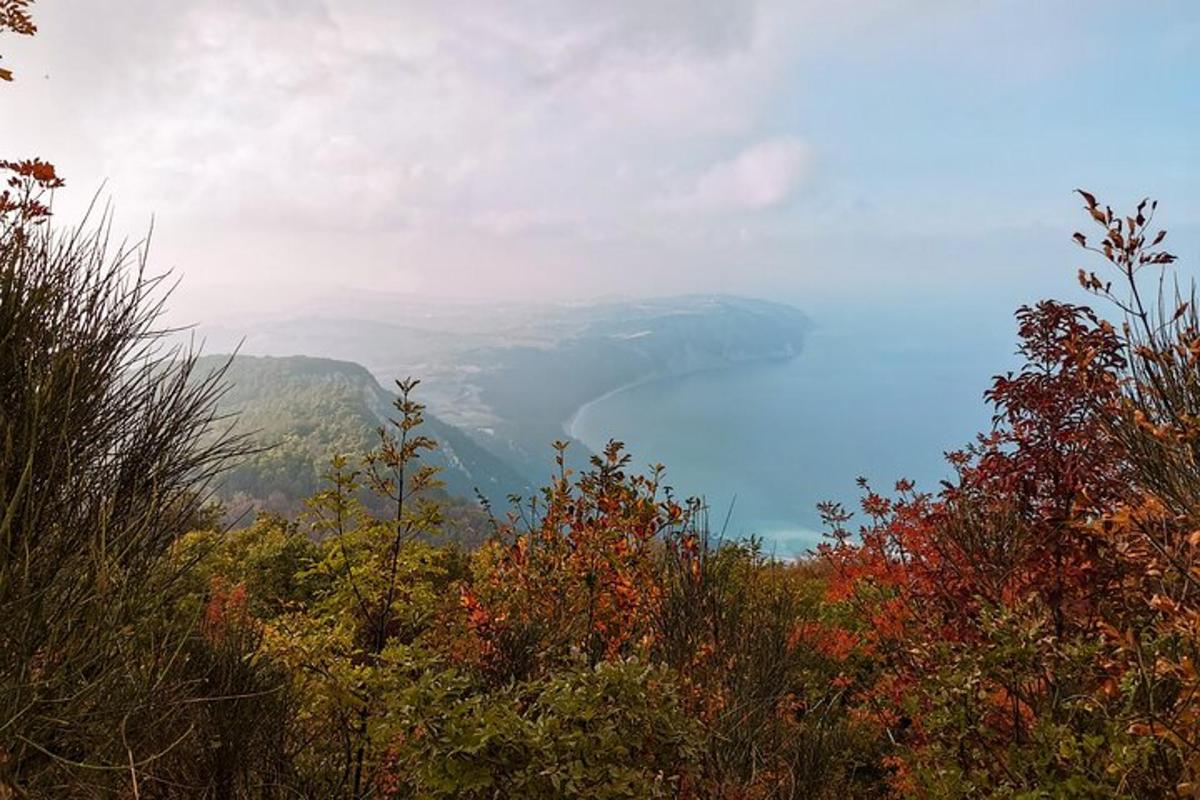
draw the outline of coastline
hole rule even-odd
[[[729,370],[760,363],[776,361],[783,362],[792,360],[802,355],[803,349],[797,349],[791,352],[747,358],[728,363],[690,370],[657,372],[620,385],[588,400],[576,408],[574,412],[562,422],[563,432],[569,437],[577,441],[583,441],[577,434],[578,422],[583,413],[589,408],[620,393],[660,380],[684,378],[692,375]]]
[[[824,533],[819,527],[802,519],[779,514],[777,510],[770,509],[762,519],[747,518],[743,510],[737,513],[737,522],[726,531],[711,530],[714,540],[745,541],[749,536],[758,539],[764,556],[775,561],[790,563],[806,560],[823,539]],[[596,404],[622,393],[658,381],[672,381],[705,374],[724,373],[767,363],[785,363],[793,361],[799,354],[793,355],[748,359],[724,365],[689,371],[657,373],[615,387],[580,405],[562,425],[565,434],[592,450],[604,443],[599,441],[590,441],[580,438],[582,421],[585,412]],[[592,430],[593,436],[601,432]],[[722,520],[717,519],[718,529]],[[751,507],[748,513],[755,514]]]
[[[620,385],[597,396],[580,405],[562,424],[563,431],[569,437],[578,441],[582,441],[576,434],[576,430],[580,416],[590,407],[617,394],[646,384],[654,381],[669,377],[676,377],[671,373],[659,373],[651,375]]]

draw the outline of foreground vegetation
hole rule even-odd
[[[482,518],[444,500],[413,381],[399,382],[395,418],[368,450],[359,430],[323,429],[266,454],[235,434],[219,411],[228,365],[204,370],[158,326],[163,280],[146,272],[145,246],[114,247],[105,220],[77,229],[52,229],[46,193],[62,183],[49,163],[0,161],[0,571],[0,798],[511,798],[1200,797],[1200,320],[1192,297],[1146,287],[1172,264],[1145,200],[1125,218],[1080,192],[1100,240],[1075,239],[1107,262],[1108,273],[1078,275],[1118,321],[1077,305],[1048,301],[1017,311],[1022,369],[996,379],[986,398],[995,409],[995,428],[950,458],[956,478],[931,495],[903,481],[886,494],[863,484],[862,525],[836,504],[824,507],[830,539],[805,563],[765,559],[753,542],[711,542],[702,507],[663,490],[660,470],[635,475],[617,442],[577,474],[557,443],[559,472],[545,489],[490,525],[485,542],[474,548]],[[312,497],[298,518],[264,514],[247,527],[226,531],[210,501],[214,478],[224,475],[249,498],[260,488],[245,464],[268,465]],[[0,0],[0,31],[34,34],[26,0]],[[341,445],[319,487],[312,482],[312,455]],[[292,396],[269,412],[324,413],[310,397]]]
[[[11,178],[0,207],[0,633],[0,797],[453,798],[1163,797],[1200,795],[1200,321],[1190,297],[1145,299],[1142,272],[1170,267],[1147,202],[1123,219],[1081,192],[1102,239],[1075,238],[1110,264],[1110,276],[1081,272],[1080,281],[1124,316],[1116,326],[1089,309],[1049,300],[1017,311],[1023,368],[993,382],[994,429],[949,458],[957,477],[933,495],[902,482],[886,495],[864,484],[861,527],[838,505],[824,506],[831,536],[807,562],[785,564],[763,557],[753,542],[710,542],[702,508],[661,488],[662,469],[635,475],[617,442],[576,475],[558,447],[559,472],[545,489],[493,524],[482,546],[462,550],[442,510],[415,381],[399,382],[394,421],[368,453],[334,456],[323,484],[297,519],[265,514],[243,529],[222,530],[206,501],[209,481],[247,449],[216,413],[223,373],[194,376],[196,355],[171,347],[155,325],[163,294],[144,268],[144,248],[110,250],[105,228],[54,232],[41,193],[60,182],[49,164],[1,164]]]
[[[484,543],[465,550],[464,517],[445,507],[414,381],[399,382],[393,425],[337,454],[299,517],[263,514],[247,527],[226,531],[210,501],[215,479],[262,454],[219,414],[226,372],[205,369],[158,326],[163,280],[147,273],[144,245],[114,247],[105,220],[77,229],[53,229],[45,193],[62,184],[49,163],[0,161],[0,677],[0,798],[725,798],[1200,798],[1200,321],[1192,295],[1148,288],[1174,261],[1151,226],[1155,205],[1143,201],[1125,218],[1080,192],[1100,238],[1075,235],[1109,270],[1078,275],[1118,322],[1087,308],[1049,300],[1017,311],[1022,369],[993,381],[994,428],[949,459],[956,477],[931,495],[903,481],[886,494],[864,484],[860,524],[836,504],[823,507],[830,538],[807,562],[786,564],[764,557],[753,542],[711,542],[702,508],[662,489],[662,469],[636,475],[616,442],[577,474],[557,444],[559,471],[543,491],[492,522]],[[350,440],[335,429],[271,458],[307,482],[314,448]],[[0,31],[33,34],[27,0],[0,0]]]

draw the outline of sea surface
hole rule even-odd
[[[857,476],[867,477],[877,489],[890,490],[897,479],[907,477],[934,491],[949,474],[942,453],[963,445],[990,425],[991,412],[981,398],[993,375],[1012,367],[1011,345],[1001,332],[984,333],[963,322],[958,325],[892,326],[870,332],[855,324],[823,326],[811,333],[800,356],[789,360],[760,362],[647,382],[608,394],[581,408],[568,425],[570,434],[597,451],[612,437],[628,443],[636,466],[660,462],[667,466],[667,482],[683,496],[702,496],[709,507],[710,529],[731,538],[760,535],[766,549],[783,558],[802,555],[822,539],[816,503],[829,498],[857,511]]]

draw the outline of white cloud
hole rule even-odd
[[[686,163],[690,151],[750,131],[771,83],[777,53],[758,3],[719,0],[588,3],[553,2],[401,4],[377,1],[309,2],[188,0],[164,15],[153,0],[135,0],[116,14],[98,6],[55,15],[51,5],[42,22],[44,44],[60,48],[48,71],[75,95],[70,104],[46,97],[42,86],[19,87],[90,150],[85,161],[127,202],[246,227],[270,225],[369,231],[459,226],[464,220],[505,220],[497,228],[512,233],[517,217],[595,226],[615,223],[637,209],[627,198],[652,194],[666,152]]]
[[[892,124],[901,97],[924,99],[924,84],[888,85],[896,66],[922,60],[925,80],[947,65],[1007,77],[1011,58],[998,58],[1023,41],[1057,54],[1066,26],[1001,11],[981,29],[996,46],[978,47],[981,10],[922,0],[538,0],[409,2],[405,0],[130,0],[119,2],[38,3],[39,36],[0,42],[19,80],[0,88],[0,103],[5,157],[37,155],[54,160],[69,183],[57,202],[66,217],[103,182],[119,204],[121,227],[135,232],[155,212],[157,257],[185,274],[185,284],[339,284],[525,294],[730,288],[753,269],[764,270],[760,283],[801,270],[783,238],[822,231],[828,222],[870,230],[939,171],[905,157],[932,149],[927,140],[889,136],[878,150],[858,131]],[[977,213],[954,192],[929,192],[922,196],[966,217]],[[876,197],[877,209],[842,214],[863,196]],[[961,177],[941,174],[938,190]]]
[[[744,149],[731,158],[714,164],[701,173],[691,188],[680,196],[669,198],[665,207],[682,212],[756,212],[779,206],[789,201],[808,175],[812,159],[811,149],[796,137],[785,137],[759,142]]]

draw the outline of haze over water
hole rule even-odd
[[[596,451],[612,437],[630,444],[636,467],[659,461],[667,466],[667,482],[683,495],[701,495],[708,501],[713,532],[719,532],[732,503],[726,537],[762,536],[765,547],[780,556],[800,555],[821,540],[817,502],[832,498],[857,511],[856,476],[865,476],[880,490],[890,490],[896,480],[906,476],[932,492],[949,473],[942,454],[965,444],[990,425],[990,411],[980,397],[993,375],[1008,368],[1012,346],[1001,331],[972,331],[966,323],[892,323],[877,333],[864,330],[864,323],[843,319],[819,326],[808,338],[803,353],[795,359],[757,363],[649,382],[605,396],[582,408],[571,424],[572,434]]]

